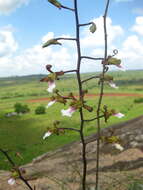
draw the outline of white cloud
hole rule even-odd
[[[42,44],[43,42],[47,41],[50,37],[54,37],[54,34],[50,32],[41,39],[42,43],[38,44],[31,48],[25,50],[20,54],[16,56],[10,56],[9,58],[7,57],[0,59],[0,67],[2,68],[0,71],[0,76],[4,75],[5,73],[8,75],[20,75],[33,74],[46,73],[45,67],[47,63],[53,65],[53,69],[60,70],[64,69],[65,70],[71,67],[72,70],[73,68],[71,64],[71,56],[67,48],[61,46],[59,47],[52,47],[42,48]]]
[[[30,1],[28,0],[0,0],[0,14],[7,14],[13,11],[17,8],[19,8],[22,4],[26,4]]]
[[[14,38],[12,29],[9,27],[3,27],[5,28],[1,28],[0,31],[0,57],[8,56],[15,52],[17,50],[18,46],[18,44]]]
[[[131,11],[136,14],[143,15],[143,8],[135,8]]]
[[[82,34],[82,38],[81,43],[84,48],[90,47],[94,48],[93,47],[103,46],[104,44],[104,36],[103,21],[103,17],[101,16],[98,18],[93,20],[94,23],[96,24],[97,28],[96,32],[93,34],[90,33],[89,29],[84,30],[84,32]],[[108,36],[108,44],[111,45],[117,37],[122,35],[124,32],[121,26],[117,25],[113,25],[111,18],[108,17],[107,20]]]
[[[134,31],[138,33],[138,34],[143,35],[143,16],[138,16],[140,17],[136,17],[136,22],[134,26],[133,24],[132,31]]]
[[[54,33],[50,32],[41,38],[41,44],[37,44],[30,48],[23,50],[20,54],[16,55],[12,55],[16,50],[18,46],[13,36],[13,32],[9,29],[9,30],[0,30],[1,35],[1,31],[5,31],[5,38],[3,37],[0,38],[0,43],[4,43],[0,47],[1,48],[3,47],[3,52],[1,49],[0,53],[2,55],[4,55],[0,57],[0,76],[13,75],[21,75],[32,74],[47,73],[45,66],[47,64],[53,65],[53,70],[55,71],[72,69],[76,69],[76,61],[75,42],[61,41],[62,46],[50,46],[46,48],[42,48],[42,44],[51,38],[54,38]],[[133,34],[129,36],[122,42],[120,47],[116,47],[116,43],[123,38],[121,38],[125,31],[124,32],[121,26],[113,24],[111,19],[107,17],[108,38],[109,36],[108,43],[109,41],[108,48],[108,55],[111,55],[113,50],[117,48],[119,50],[119,54],[115,57],[121,58],[124,66],[128,69],[143,69],[142,63],[143,57],[143,41],[141,36]],[[84,50],[88,56],[99,57],[104,57],[104,45],[102,23],[102,16],[94,20],[97,25],[97,30],[94,34],[90,33],[88,28],[81,30],[81,42],[83,50],[81,55],[85,55]],[[101,70],[101,62],[90,61],[85,59],[82,61],[81,70],[82,72],[97,71]],[[142,24],[142,19],[136,19],[136,25]],[[65,37],[70,37],[70,35],[62,35]],[[111,69],[117,69],[114,65]]]
[[[121,50],[119,52],[119,58],[121,58],[123,63],[124,63],[124,66],[129,69],[143,69],[142,61],[143,59],[143,53],[142,55],[143,49],[143,40],[141,39],[136,35],[130,35],[132,36],[128,36],[126,40],[123,43]]]

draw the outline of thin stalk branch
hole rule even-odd
[[[84,83],[90,80],[95,79],[100,77],[98,76],[95,76],[88,78],[84,80],[82,80],[82,83]]]
[[[75,41],[78,39],[74,38],[70,38],[58,37],[60,38],[55,38],[55,40],[64,40]]]
[[[96,58],[88,56],[81,56],[81,59],[85,59],[96,60],[104,60],[104,58]]]
[[[101,116],[93,118],[94,119],[83,120],[86,122],[90,122],[98,119],[99,118],[103,118],[104,116],[105,115],[101,115]]]
[[[90,25],[94,23],[92,22],[88,22],[90,23],[81,24],[77,25],[80,27]]]
[[[101,83],[100,95],[99,98],[97,112],[97,119],[98,117],[97,122],[97,150],[96,165],[96,188],[94,189],[98,190],[99,182],[99,167],[100,151],[100,133],[101,129],[100,124],[100,117],[99,119],[100,113],[101,105],[104,92],[104,80],[102,80]],[[105,11],[103,18],[104,24],[104,37],[105,45],[104,56],[104,60],[108,59],[107,58],[107,31],[106,21],[108,9],[110,0],[107,0]],[[106,68],[104,64],[103,67],[102,73],[104,79],[105,71],[106,73]]]
[[[70,130],[78,132],[80,132],[80,130],[73,128],[59,128],[57,129],[66,130]]]
[[[34,189],[33,189],[26,179],[22,176],[20,169],[19,169],[11,158],[8,154],[7,151],[2,150],[4,149],[0,149],[0,153],[1,151],[5,156],[16,172],[18,172],[19,178],[20,179],[23,181],[30,190],[36,190],[34,186]]]
[[[64,73],[77,72],[77,70],[67,70],[69,71],[64,71]]]
[[[72,11],[76,11],[72,8],[70,8],[63,5],[61,5],[61,9],[62,8]]]
[[[82,103],[83,101],[83,94],[81,79],[80,72],[81,60],[81,56],[80,39],[79,22],[78,14],[77,1],[78,0],[74,0],[75,17],[76,27],[76,37],[77,53],[77,78],[79,90],[79,98]],[[80,136],[82,144],[82,157],[83,163],[82,180],[82,190],[86,190],[86,183],[87,167],[86,150],[86,146],[83,132],[84,122],[83,110],[81,107],[79,111],[80,115]]]

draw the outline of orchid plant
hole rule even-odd
[[[52,65],[46,65],[46,69],[51,73],[46,77],[40,80],[43,82],[48,82],[49,87],[47,92],[53,93],[47,106],[46,107],[48,108],[54,104],[59,102],[65,105],[69,102],[69,108],[65,110],[66,109],[61,109],[62,116],[71,117],[78,109],[79,113],[79,117],[80,123],[79,129],[66,128],[62,128],[62,129],[63,131],[68,130],[73,130],[77,131],[80,135],[82,146],[82,158],[83,162],[82,179],[82,190],[86,190],[86,183],[87,165],[86,146],[84,134],[83,130],[84,128],[85,122],[89,122],[97,119],[97,127],[98,137],[97,141],[96,176],[96,190],[98,189],[99,161],[99,155],[100,143],[101,139],[107,142],[107,138],[101,137],[100,132],[100,118],[104,118],[106,123],[111,116],[114,116],[120,118],[124,117],[124,114],[112,109],[110,110],[105,104],[102,109],[102,100],[104,92],[104,84],[107,83],[111,87],[116,89],[120,88],[113,82],[113,77],[107,74],[106,74],[110,67],[110,65],[113,65],[124,71],[125,70],[121,63],[120,59],[115,58],[118,52],[117,50],[113,50],[113,55],[107,55],[107,32],[106,21],[109,4],[111,0],[107,0],[107,2],[104,15],[103,14],[104,30],[104,36],[105,42],[104,57],[102,58],[85,56],[81,55],[80,32],[80,28],[89,25],[89,29],[91,33],[95,33],[97,28],[96,23],[92,22],[87,23],[83,24],[80,24],[79,19],[78,7],[77,0],[74,0],[74,8],[64,7],[59,1],[55,0],[48,0],[51,4],[60,9],[67,9],[74,13],[76,30],[76,34],[75,38],[56,38],[48,40],[44,45],[43,43],[43,48],[47,48],[48,46],[55,45],[62,45],[61,40],[71,40],[76,42],[77,50],[77,67],[73,70],[64,71],[56,72],[52,71]],[[96,117],[90,120],[85,120],[83,109],[85,109],[92,113],[94,107],[88,106],[83,96],[88,92],[83,89],[83,84],[95,78],[98,79],[98,83],[100,87],[100,91],[98,105],[96,115]],[[77,99],[72,92],[66,96],[62,96],[56,86],[55,82],[60,76],[71,72],[75,72],[78,84],[79,94]],[[101,60],[102,70],[101,74],[88,78],[84,80],[81,80],[81,59],[90,59],[94,61]],[[115,148],[121,151],[123,150],[121,143],[113,136],[108,139],[108,143],[112,143]],[[45,134],[43,138],[48,138],[51,134],[50,128]],[[61,129],[57,128],[56,132]],[[95,41],[96,44],[96,38]]]
[[[64,134],[66,130],[71,130],[76,131],[80,135],[82,147],[82,161],[83,165],[82,172],[82,179],[81,183],[82,187],[82,190],[87,190],[87,179],[86,181],[87,173],[87,162],[86,147],[84,129],[85,123],[96,120],[95,127],[97,131],[97,136],[96,159],[96,180],[95,190],[99,190],[99,172],[100,142],[111,143],[117,150],[123,151],[124,149],[121,144],[120,139],[112,134],[109,136],[101,136],[101,126],[100,121],[102,117],[106,123],[110,117],[114,116],[118,118],[123,118],[124,114],[112,109],[108,108],[107,105],[102,106],[102,102],[104,93],[104,87],[106,83],[113,88],[117,89],[118,87],[113,81],[113,77],[107,74],[106,74],[110,68],[110,65],[113,65],[124,71],[125,71],[120,59],[115,58],[118,52],[117,50],[113,50],[113,55],[107,55],[107,50],[108,46],[107,39],[107,30],[106,21],[110,0],[107,0],[105,11],[103,16],[104,32],[104,40],[105,44],[104,51],[104,57],[94,57],[86,56],[81,54],[80,33],[80,28],[85,26],[89,26],[91,34],[95,33],[97,28],[96,23],[92,22],[81,24],[79,20],[78,4],[78,0],[73,0],[74,7],[72,8],[62,5],[59,1],[55,0],[48,0],[48,2],[54,6],[59,9],[66,9],[72,12],[74,16],[75,20],[76,34],[74,38],[68,38],[60,37],[51,39],[44,43],[42,47],[47,49],[49,46],[56,45],[60,47],[62,45],[61,41],[66,40],[72,41],[76,43],[77,53],[77,65],[74,70],[60,71],[56,72],[52,70],[52,65],[46,65],[46,68],[49,73],[48,75],[40,80],[42,82],[46,82],[48,85],[47,91],[52,94],[49,102],[46,107],[48,110],[53,104],[60,103],[64,105],[68,104],[69,105],[68,109],[61,109],[61,115],[67,117],[71,117],[77,110],[79,114],[80,125],[78,129],[69,127],[65,128],[61,128],[60,121],[54,121],[51,128],[47,128],[47,130],[42,137],[44,141],[53,134],[58,134],[56,135]],[[97,79],[99,86],[100,90],[98,102],[97,109],[95,113],[95,117],[91,119],[85,119],[83,108],[90,112],[93,112],[94,108],[88,105],[84,98],[86,93],[89,91],[83,89],[83,84],[93,79]],[[65,75],[67,73],[75,73],[78,85],[78,97],[71,92],[68,95],[64,96],[61,93],[57,88],[58,84],[57,80],[59,80],[61,76]],[[102,70],[99,75],[88,78],[84,80],[81,79],[81,62],[83,59],[88,60],[99,61],[100,59],[101,63]],[[29,189],[36,190],[36,187],[31,187],[30,185],[22,175],[21,169],[15,167],[14,163],[9,156],[7,152],[0,150],[0,151],[4,153],[7,158],[12,165],[17,175],[15,176],[12,175],[8,180],[8,184],[14,185],[17,177],[21,179],[25,183]],[[95,41],[96,44],[96,38]]]

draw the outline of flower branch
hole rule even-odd
[[[7,151],[2,150],[4,149],[0,149],[0,153],[1,151],[7,159],[11,165],[14,171],[15,171],[14,175],[15,175],[13,178],[13,175],[8,181],[8,182],[10,185],[14,185],[15,181],[15,178],[14,177],[17,177],[18,178],[22,180],[20,181],[23,181],[27,187],[31,190],[36,190],[35,186],[33,189],[26,179],[22,176],[22,172],[26,173],[24,172],[26,171],[23,171],[20,169],[19,168],[14,162],[11,158],[7,152]]]
[[[100,93],[98,104],[97,111],[97,146],[96,163],[96,188],[94,189],[98,190],[99,182],[99,166],[100,150],[100,133],[101,129],[100,124],[100,117],[99,119],[100,113],[101,105],[104,92],[104,77],[105,73],[107,70],[105,65],[103,63],[103,67],[102,74],[103,80],[101,80],[101,84]],[[107,0],[105,11],[105,12],[103,16],[104,32],[104,45],[105,43],[104,47],[105,45],[104,54],[104,60],[108,59],[107,58],[107,26],[106,24],[107,14],[109,6],[110,0]]]
[[[89,78],[88,78],[84,80],[82,80],[82,83],[84,83],[90,80],[99,78],[99,76],[94,76]]]
[[[79,24],[78,26],[80,27],[89,25],[93,24],[93,22],[89,22],[84,24]]]
[[[104,58],[96,58],[88,56],[81,56],[81,59],[85,59],[96,60],[104,60]]]

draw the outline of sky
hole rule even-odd
[[[45,64],[51,64],[54,71],[67,70],[76,68],[76,49],[75,42],[61,41],[62,46],[50,46],[46,48],[42,48],[42,44],[51,38],[58,37],[75,37],[75,19],[74,12],[63,9],[60,10],[51,4],[46,0],[0,0],[0,77],[28,75],[35,74],[46,74]],[[122,64],[126,70],[143,69],[143,0],[111,0],[107,20],[108,46],[108,55],[112,55],[114,49],[118,49],[118,54],[116,57],[122,59]],[[103,16],[105,8],[106,0],[78,0],[78,10],[80,23],[87,23],[92,21],[96,24],[97,28],[96,32],[93,35],[89,30],[89,26],[83,27],[80,28],[80,38],[82,55],[96,57],[104,57],[104,44],[103,21]],[[83,60],[81,66],[81,72],[92,72],[100,71],[102,68],[101,62],[95,61]],[[60,0],[61,4],[73,8],[73,0]],[[116,70],[115,66],[111,66],[109,70]]]

